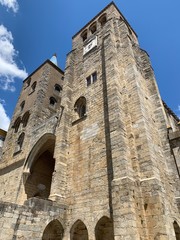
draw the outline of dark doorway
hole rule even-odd
[[[55,160],[53,157],[54,152],[55,140],[55,139],[50,138],[52,139],[47,139],[44,143],[40,148],[38,148],[38,144],[33,147],[38,149],[32,158],[28,159],[30,164],[30,173],[25,183],[25,192],[27,195],[27,199],[32,197],[36,197],[46,199],[49,197],[51,189],[52,176],[54,171],[55,164]]]
[[[114,240],[113,231],[113,224],[111,219],[107,217],[106,218],[105,216],[101,218],[98,222],[96,226],[95,231],[96,240]]]
[[[54,220],[48,224],[45,229],[43,233],[43,235],[42,240],[61,240],[63,239],[63,235],[64,231],[62,226],[60,222],[58,220]]]
[[[71,240],[88,240],[88,232],[86,227],[84,223],[80,220],[78,220],[78,222],[77,220],[73,226],[72,225],[71,234]]]

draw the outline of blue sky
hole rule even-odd
[[[11,118],[21,89],[23,79],[47,59],[51,57],[55,53],[57,53],[59,66],[63,70],[65,65],[66,55],[71,49],[71,37],[109,3],[111,2],[107,0],[100,1],[90,0],[32,0],[28,1],[22,0],[0,0],[0,128],[7,129],[9,123],[9,119]],[[180,0],[169,0],[115,0],[114,2],[126,18],[137,34],[139,38],[140,46],[149,53],[156,78],[160,91],[162,97],[169,107],[180,117],[180,99],[179,95],[180,83],[180,22]]]

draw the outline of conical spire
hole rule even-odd
[[[57,57],[56,53],[51,57],[50,61],[56,65],[57,66],[58,66]]]

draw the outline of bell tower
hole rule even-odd
[[[46,61],[24,80],[21,93],[16,106],[5,141],[3,151],[3,157],[1,163],[1,167],[12,167],[16,169],[16,180],[13,180],[18,184],[12,185],[12,192],[16,194],[12,194],[9,196],[2,194],[4,199],[15,201],[23,201],[28,198],[39,194],[48,197],[50,189],[49,184],[50,184],[55,163],[53,157],[55,139],[54,135],[58,117],[61,101],[64,73],[57,65],[57,59],[55,54],[51,59]],[[45,134],[49,134],[53,135],[49,138],[38,154],[29,160],[28,156],[32,150],[32,146]],[[37,168],[41,168],[41,160],[36,164],[37,159],[42,155],[41,159],[47,158],[46,163],[50,157],[52,160],[50,166],[44,167],[50,169],[47,177],[47,183],[42,184],[42,180],[38,179],[43,177],[47,169],[42,169],[41,174]],[[18,188],[23,192],[24,185],[26,195],[18,200],[21,194],[18,193],[18,197],[16,197]],[[32,177],[32,172],[37,172],[37,177]],[[42,157],[44,153],[47,157]],[[30,168],[34,166],[34,171]],[[24,161],[28,158],[28,162]],[[8,179],[12,182],[12,178]],[[45,188],[49,188],[46,192]],[[23,173],[21,172],[23,167]],[[37,182],[33,179],[37,179]]]
[[[179,215],[180,197],[179,164],[180,158],[179,144],[180,137],[179,118],[173,113],[161,99],[149,57],[146,51],[140,48],[137,35],[115,4],[112,2],[72,37],[72,51],[67,54],[65,72],[58,68],[56,55],[44,63],[24,80],[23,87],[3,146],[2,159],[0,163],[0,211],[2,230],[0,234],[0,239],[40,239],[47,240],[51,239],[72,240],[163,240],[167,239],[176,240],[180,237],[180,220]]]
[[[167,137],[167,127],[166,116],[149,58],[148,54],[140,48],[136,34],[122,14],[117,8],[114,3],[110,3],[107,7],[82,28],[72,39],[73,47],[67,58],[62,103],[64,110],[61,122],[56,132],[58,145],[55,149],[55,155],[58,160],[52,182],[52,196],[60,201],[65,198],[70,210],[68,216],[68,226],[72,226],[72,219],[78,219],[80,215],[83,222],[78,222],[70,229],[71,235],[82,234],[77,230],[82,227],[87,237],[87,222],[89,227],[89,234],[92,235],[97,228],[96,239],[105,231],[104,239],[122,239],[126,238],[136,240],[141,238],[146,239],[152,238],[159,239],[164,235],[173,236],[175,230],[169,231],[168,225],[173,223],[172,214],[169,218],[168,206],[171,201],[178,215],[176,202],[173,195],[168,201],[166,196],[169,192],[170,186],[166,180],[169,176],[169,170],[167,166],[167,161],[174,167],[174,162]],[[155,230],[153,226],[158,226]]]

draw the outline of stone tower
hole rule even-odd
[[[47,60],[26,79],[24,80],[22,90],[17,103],[6,138],[3,150],[3,158],[1,162],[1,167],[15,168],[14,171],[10,171],[9,175],[5,182],[3,182],[4,189],[2,189],[1,195],[4,201],[10,201],[19,203],[24,202],[25,197],[21,194],[21,190],[28,198],[33,196],[35,194],[40,194],[38,190],[34,187],[39,183],[26,181],[30,177],[29,166],[30,162],[26,162],[29,153],[32,149],[32,146],[45,134],[50,134],[54,135],[57,122],[57,116],[60,110],[61,98],[64,72],[61,70],[53,63],[49,60]],[[54,149],[54,139],[47,147],[46,154],[52,157]],[[37,173],[36,180],[41,182],[42,180],[38,179],[41,175],[35,170]],[[47,186],[48,190],[43,193],[48,197],[50,189]],[[7,187],[13,185],[11,191],[6,191]],[[54,163],[50,166],[52,173],[54,168]],[[22,190],[20,186],[24,183],[25,190]],[[37,168],[41,167],[41,163]],[[48,177],[52,178],[52,174]],[[22,165],[23,167],[23,173],[22,170]],[[42,177],[43,173],[41,173]]]
[[[180,239],[180,219],[179,215],[180,195],[179,177],[180,173],[180,157],[179,153],[180,141],[179,119],[167,106],[161,99],[148,55],[145,51],[139,47],[137,35],[122,14],[112,2],[77,33],[73,37],[72,51],[67,55],[65,73],[57,67],[55,55],[52,62],[48,60],[43,64],[24,81],[24,85],[13,116],[3,149],[3,155],[0,166],[1,200],[1,216],[0,223],[2,227],[0,239],[75,240],[151,240]]]

